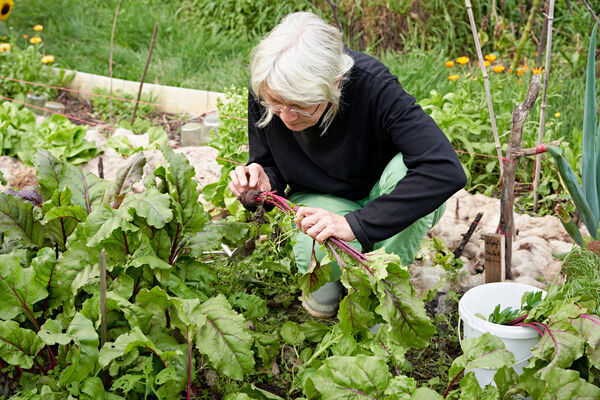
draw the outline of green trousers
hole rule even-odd
[[[326,194],[318,194],[305,192],[295,193],[290,197],[290,201],[303,206],[322,208],[339,215],[343,215],[361,208],[370,201],[384,194],[390,193],[396,186],[399,180],[405,176],[407,171],[402,155],[398,153],[385,168],[379,180],[374,186],[368,197],[358,201],[354,201]],[[392,237],[375,244],[374,249],[385,247],[387,252],[397,254],[406,266],[414,261],[414,256],[426,234],[439,220],[443,214],[446,205],[442,206],[428,215],[418,220],[404,230]],[[293,250],[299,271],[303,274],[309,269],[313,245],[313,239],[299,230],[294,236]],[[320,262],[327,252],[324,248],[315,243],[315,258]],[[333,282],[341,276],[340,267],[332,261],[332,272],[330,278]],[[361,251],[361,244],[355,240],[348,243]]]

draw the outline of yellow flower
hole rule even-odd
[[[36,25],[33,28],[34,31],[42,31],[44,29],[43,25],[38,25],[40,24]]]
[[[537,67],[539,68],[534,68],[533,67],[532,72],[537,75],[542,74],[542,67]]]
[[[501,73],[505,70],[505,66],[501,65],[496,65],[493,67],[493,71],[497,73]]]
[[[556,118],[559,118],[561,114],[560,112],[556,112],[555,115]]]
[[[29,41],[30,41],[30,43],[34,44],[38,44],[42,42],[42,38],[38,36],[33,36],[35,37],[31,37]]]
[[[10,43],[0,43],[0,52],[2,52],[10,50],[12,47]]]
[[[522,69],[518,69],[517,73],[519,77],[520,76],[523,74],[523,70]]]
[[[489,54],[484,57],[486,61],[492,62],[496,60],[497,58],[496,56],[492,54]]]
[[[463,56],[458,58],[457,57],[456,62],[457,62],[462,65],[467,64],[469,62],[469,58],[465,56]]]
[[[6,20],[9,16],[14,5],[13,0],[0,0],[0,20]]]
[[[450,60],[451,61],[446,61],[445,64],[447,67],[452,67],[454,65],[454,61]]]
[[[52,63],[55,59],[56,58],[52,55],[46,55],[41,58],[41,62],[45,64]]]
[[[448,80],[449,79],[452,81],[454,81],[460,78],[460,76],[455,74],[448,76]]]

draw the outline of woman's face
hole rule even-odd
[[[287,128],[293,131],[301,131],[313,126],[319,121],[326,109],[326,105],[322,103],[305,108],[292,104],[286,104],[281,97],[273,93],[266,85],[265,90],[265,101],[273,113],[278,116]]]

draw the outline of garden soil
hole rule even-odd
[[[419,254],[410,270],[415,288],[419,291],[426,290],[441,284],[440,290],[445,292],[450,289],[463,291],[477,285],[484,283],[484,245],[481,235],[485,233],[494,233],[499,222],[500,200],[482,195],[472,195],[462,189],[447,201],[445,214],[438,224],[427,235],[443,239],[450,249],[456,249],[478,212],[483,212],[482,218],[462,253],[461,260],[465,263],[459,271],[450,271],[436,264],[430,253]],[[561,266],[561,261],[554,256],[571,251],[573,244],[558,218],[553,216],[537,217],[515,213],[515,224],[516,230],[513,243],[512,270],[514,281],[544,288],[556,278]],[[196,179],[200,188],[208,184],[219,180],[221,166],[215,161],[219,151],[209,146],[179,147],[175,139],[169,142],[176,152],[185,154],[196,169]],[[36,186],[35,170],[12,157],[2,156],[0,160],[0,168],[7,182],[6,186],[0,185],[0,190],[32,188]],[[87,137],[105,152],[81,167],[98,175],[98,160],[102,157],[104,178],[110,180],[114,179],[119,168],[127,164],[127,159],[110,149],[104,148],[105,136],[94,129],[89,129]],[[162,155],[158,150],[145,151],[147,161],[144,170],[145,175],[151,174],[155,168],[164,162]],[[143,135],[134,135],[125,129],[119,129],[114,134],[128,135],[132,141],[137,139],[142,145],[144,141]],[[133,190],[144,190],[141,185]]]

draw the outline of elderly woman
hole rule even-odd
[[[250,157],[248,165],[237,167],[230,175],[230,188],[237,197],[246,189],[285,193],[292,202],[303,205],[298,209],[295,221],[301,232],[295,237],[294,252],[298,268],[304,274],[310,266],[314,239],[321,245],[329,236],[341,239],[364,251],[385,247],[386,251],[398,254],[405,264],[410,264],[425,234],[441,217],[444,202],[467,183],[464,171],[449,141],[431,118],[415,103],[415,99],[404,91],[397,78],[376,58],[344,48],[343,33],[312,13],[298,12],[287,16],[255,48],[252,55],[249,104],[249,135]],[[335,315],[341,292],[336,280],[340,277],[340,268],[333,264],[332,281],[314,293],[302,304],[312,315],[322,317]],[[326,252],[320,248],[315,252],[319,262]]]

